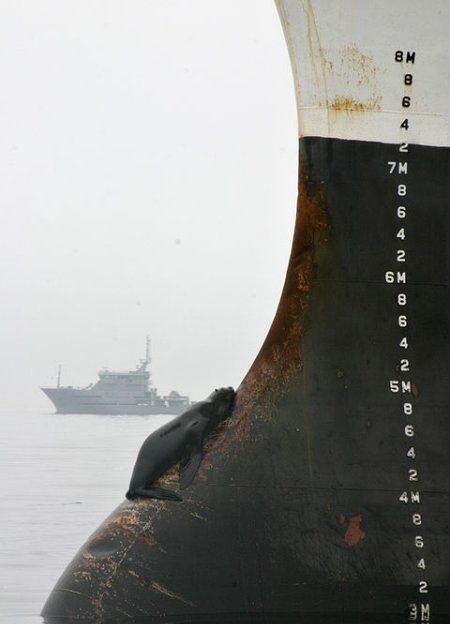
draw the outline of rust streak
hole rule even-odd
[[[164,505],[154,505],[154,515],[144,523],[139,526],[139,530],[132,540],[126,543],[123,547],[122,551],[117,551],[116,556],[108,558],[100,563],[97,559],[85,551],[82,556],[85,560],[85,568],[91,567],[97,572],[101,572],[106,574],[106,578],[101,579],[96,594],[90,597],[93,608],[97,617],[102,617],[105,611],[104,604],[113,585],[113,580],[119,573],[130,552],[138,541],[140,536],[144,535],[152,526],[155,519],[163,509]],[[139,506],[133,502],[133,506],[125,508],[123,513],[106,521],[103,526],[103,530],[107,532],[110,526],[118,525],[119,527],[129,520],[133,525],[137,517],[139,524]]]
[[[332,110],[337,111],[375,111],[380,110],[381,100],[381,96],[377,96],[370,99],[365,102],[360,102],[347,96],[341,95],[337,95],[329,105]]]
[[[205,444],[205,456],[199,470],[199,477],[204,479],[214,463],[213,455],[216,451],[222,454],[227,451],[229,446],[247,439],[250,434],[252,418],[270,419],[280,396],[285,390],[291,377],[302,371],[301,341],[306,328],[314,260],[317,251],[329,238],[329,224],[323,183],[312,180],[311,173],[304,162],[299,169],[297,212],[292,248],[285,281],[279,304],[274,319],[261,349],[248,373],[238,389],[233,416],[221,425]],[[159,480],[165,484],[178,481],[177,467],[175,466]]]
[[[304,164],[300,167],[298,191],[297,216],[290,258],[284,286],[276,314],[265,341],[250,370],[238,390],[235,411],[218,436],[207,445],[207,451],[225,451],[229,444],[246,440],[249,435],[251,427],[251,414],[258,410],[258,418],[270,419],[273,412],[273,407],[277,402],[277,397],[284,392],[291,377],[302,370],[301,342],[307,323],[313,264],[317,249],[329,239],[329,224],[326,208],[326,201],[323,184],[312,181],[308,167]]]
[[[193,603],[187,600],[178,594],[175,593],[155,581],[149,583],[150,588],[163,594],[170,598],[178,600],[190,606],[193,606]]]

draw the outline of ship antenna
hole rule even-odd
[[[61,363],[58,368],[57,383],[57,388],[60,388],[61,376],[61,368],[62,370]]]

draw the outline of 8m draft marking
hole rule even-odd
[[[418,463],[417,433],[419,429],[415,422],[415,408],[412,382],[410,377],[412,371],[409,357],[410,341],[408,334],[408,325],[411,321],[408,317],[408,261],[406,246],[408,231],[408,164],[409,144],[406,140],[400,143],[394,160],[388,162],[389,175],[394,175],[397,179],[395,186],[395,215],[396,219],[394,260],[397,270],[385,272],[385,282],[396,285],[395,300],[395,316],[399,331],[398,336],[399,359],[397,368],[402,378],[389,380],[389,390],[394,393],[399,393],[401,397],[402,425],[407,461],[407,467],[405,476],[406,488],[398,497],[399,502],[408,506],[408,514],[411,527],[411,546],[414,552],[413,559],[417,572],[417,586],[418,598],[408,606],[408,618],[410,622],[431,622],[430,602],[425,598],[428,593],[428,583],[426,579],[427,564],[424,552],[425,542],[422,529],[423,517],[421,510],[421,501],[420,478]],[[413,68],[416,58],[416,51],[396,50],[394,56],[394,62],[401,64],[402,74],[402,92],[400,96],[401,106],[406,112],[412,105],[411,87],[414,81]],[[410,127],[410,119],[405,115],[400,124],[400,131],[407,133]]]

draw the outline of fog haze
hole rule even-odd
[[[93,382],[100,367],[131,369],[144,355],[146,334],[152,338],[153,382],[162,394],[174,388],[198,400],[219,385],[238,385],[257,353],[270,325],[280,294],[289,253],[295,210],[297,152],[295,103],[288,56],[275,6],[271,0],[171,0],[18,2],[3,0],[0,7],[0,69],[2,80],[0,103],[1,234],[2,298],[0,307],[2,408],[23,406],[54,410],[38,386],[56,383],[57,366],[62,363],[62,384],[83,385]]]

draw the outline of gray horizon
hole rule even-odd
[[[145,356],[145,336],[151,336],[153,383],[163,395],[173,389],[199,400],[217,386],[238,385],[257,354],[274,315],[283,284],[295,216],[297,165],[296,107],[288,55],[273,0],[221,3],[170,1],[134,2],[132,8],[116,0],[91,3],[25,2],[20,4],[7,0],[0,9],[3,89],[0,105],[2,125],[0,159],[3,183],[1,219],[3,238],[0,254],[3,269],[1,319],[2,412],[31,408],[49,412],[54,408],[38,387],[56,384],[58,365],[62,365],[62,385],[84,386],[96,381],[99,368],[130,370]]]

